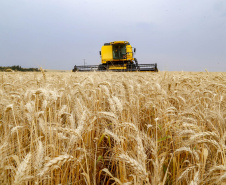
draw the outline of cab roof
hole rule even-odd
[[[115,42],[110,42],[110,44],[128,44],[130,42],[126,41],[113,41]]]

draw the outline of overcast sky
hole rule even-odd
[[[20,65],[23,67],[42,67],[45,69],[57,69],[68,70],[72,69],[74,65],[83,65],[84,58],[87,64],[101,64],[99,53],[102,45],[106,42],[121,40],[129,41],[133,47],[137,49],[135,56],[139,63],[157,63],[160,70],[179,71],[203,71],[206,69],[209,71],[222,71],[226,72],[226,0],[0,0],[0,66]]]

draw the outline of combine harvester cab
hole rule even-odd
[[[153,71],[158,72],[157,64],[138,64],[138,62],[136,58],[134,58],[134,53],[136,52],[136,48],[133,48],[128,41],[113,41],[115,42],[105,43],[102,47],[100,52],[101,58],[101,64],[99,65],[90,65],[78,66],[74,66],[73,72],[78,71],[116,71],[120,72],[133,71]]]

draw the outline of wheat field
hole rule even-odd
[[[77,73],[49,73],[43,71],[39,73],[0,73],[0,184],[6,185],[81,185],[116,184],[123,185],[145,185],[150,184],[154,185],[175,184],[183,185],[188,184],[192,185],[203,184],[226,184],[226,73],[196,72],[161,72],[157,73],[139,72],[127,73],[107,72]]]

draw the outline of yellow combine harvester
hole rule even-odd
[[[103,64],[97,65],[90,65],[78,66],[74,66],[73,72],[80,71],[153,71],[157,72],[158,71],[157,64],[138,64],[138,62],[136,58],[134,58],[134,53],[136,52],[136,48],[133,48],[128,41],[113,41],[115,42],[105,43],[102,47],[100,52],[101,58],[101,63]]]

